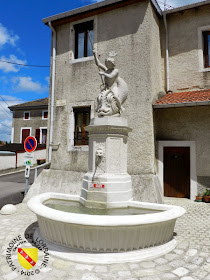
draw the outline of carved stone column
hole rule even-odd
[[[89,170],[85,175],[83,181],[83,185],[81,193],[81,203],[88,207],[101,208],[109,208],[126,206],[128,201],[132,199],[132,184],[130,175],[127,172],[127,144],[128,134],[132,129],[127,126],[127,120],[121,117],[105,116],[107,117],[96,118],[92,119],[89,126],[85,127],[89,134]]]

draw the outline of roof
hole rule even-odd
[[[43,99],[39,99],[32,101],[28,102],[15,105],[7,107],[12,111],[14,110],[29,109],[44,108],[48,108],[48,98],[41,98]]]
[[[24,144],[18,143],[10,143],[12,144],[8,144],[1,146],[0,147],[0,151],[2,154],[2,151],[20,152],[24,151],[25,152],[24,148]],[[41,149],[46,148],[46,144],[38,144],[37,149]]]
[[[100,10],[103,10],[109,8],[115,8],[117,4],[125,4],[130,2],[130,4],[141,1],[142,0],[105,0],[103,1],[85,6],[75,9],[71,10],[61,13],[42,19],[43,23],[48,24],[48,22],[50,22],[62,20],[69,18],[87,13],[92,11],[96,11],[96,13],[100,12]],[[156,0],[150,0],[153,5],[158,13],[161,15],[162,15],[162,13],[161,9],[158,4]]]
[[[177,12],[180,12],[188,9],[197,8],[201,6],[204,6],[210,4],[210,0],[206,0],[206,1],[199,2],[187,5],[186,5],[172,9],[171,9],[164,11],[163,10],[163,14],[169,14]]]
[[[191,106],[206,105],[210,105],[210,89],[206,89],[204,90],[188,91],[182,92],[168,93],[158,100],[157,100],[153,106],[155,108],[163,108],[176,107]]]

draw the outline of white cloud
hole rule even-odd
[[[5,62],[0,61],[0,70],[2,70],[4,72],[17,72],[19,71],[21,66],[16,65]],[[26,60],[23,60],[19,59],[14,55],[10,55],[9,57],[1,56],[0,60],[11,62],[13,63],[24,64],[26,63]]]
[[[34,92],[41,93],[47,91],[48,91],[48,87],[46,86],[41,85],[38,81],[33,81],[31,77],[27,76],[29,77],[16,77],[12,79],[12,81],[14,85],[13,89],[17,92],[26,92],[24,91],[30,92]]]
[[[2,95],[4,102],[0,97],[0,140],[3,141],[8,141],[8,143],[11,139],[11,135],[12,119],[12,114],[8,108],[8,106],[15,105],[20,103],[24,103],[25,101],[12,96]]]
[[[45,78],[45,79],[49,86],[50,82],[50,77],[48,76],[46,77]]]
[[[19,36],[15,34],[11,31],[8,31],[6,27],[4,27],[0,22],[0,46],[2,46],[6,44],[11,44],[9,45],[15,46],[16,42],[19,38]]]

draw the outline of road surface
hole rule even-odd
[[[12,174],[0,176],[0,210],[4,205],[9,204],[17,204],[21,202],[22,202],[24,194],[26,181],[25,176],[25,171],[20,171]],[[29,189],[32,184],[34,180],[34,169],[31,169],[30,173],[29,182]],[[38,171],[38,175],[43,169],[43,168],[39,168]]]

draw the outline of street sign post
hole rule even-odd
[[[31,136],[28,136],[24,142],[24,148],[26,152],[26,154],[24,158],[24,165],[26,165],[25,172],[26,183],[25,188],[25,196],[28,190],[28,182],[30,174],[30,166],[33,166],[34,155],[33,151],[34,152],[37,146],[37,141],[35,137]]]

